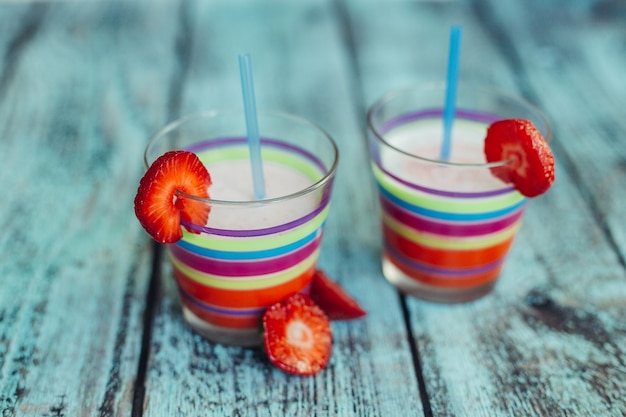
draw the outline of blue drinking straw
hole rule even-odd
[[[452,26],[450,30],[450,37],[449,52],[447,74],[447,85],[443,118],[444,124],[444,134],[440,156],[442,161],[448,161],[450,157],[451,139],[452,128],[455,115],[456,99],[459,70],[460,46],[462,30],[460,26]]]
[[[238,58],[244,105],[248,143],[249,149],[255,199],[260,200],[265,198],[265,185],[262,164],[260,138],[259,134],[257,114],[255,101],[254,88],[250,55],[246,54],[239,54]]]

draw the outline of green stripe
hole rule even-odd
[[[315,183],[323,177],[318,167],[312,164],[311,161],[298,155],[269,147],[264,147],[262,150],[262,157],[263,161],[274,162],[287,167],[290,167],[300,172]],[[210,167],[211,164],[227,161],[238,160],[249,160],[249,149],[244,146],[227,146],[216,149],[206,150],[199,153],[198,156],[205,165]]]
[[[293,267],[276,274],[242,278],[224,278],[219,276],[203,273],[187,266],[174,257],[168,252],[169,259],[175,267],[191,279],[204,285],[222,289],[237,290],[250,290],[266,288],[282,284],[287,282],[302,274],[316,263],[319,255],[319,248],[314,253],[297,265]]]
[[[479,213],[495,211],[503,208],[512,206],[521,202],[524,198],[519,192],[515,191],[500,196],[458,200],[458,198],[440,196],[432,197],[432,196],[413,189],[408,189],[383,173],[376,164],[372,164],[374,175],[381,186],[395,196],[413,205],[442,212],[455,213]]]
[[[460,250],[469,250],[485,248],[504,242],[515,234],[519,229],[521,225],[521,219],[502,231],[478,237],[464,238],[465,237],[445,238],[440,238],[433,234],[425,233],[421,233],[398,222],[383,213],[382,220],[389,228],[399,235],[409,240],[417,243],[421,245],[439,249]]]
[[[326,208],[310,221],[291,231],[281,233],[272,235],[253,237],[233,237],[190,233],[183,229],[183,239],[193,245],[205,248],[216,249],[224,251],[241,252],[265,250],[288,245],[305,237],[321,227],[327,216],[330,204]]]

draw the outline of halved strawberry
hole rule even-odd
[[[208,188],[211,184],[211,179],[209,173],[196,155],[190,152],[181,150],[167,152],[158,158],[154,162],[148,169],[140,182],[134,202],[135,213],[139,221],[146,231],[157,241],[161,243],[172,243],[177,241],[182,237],[181,220],[200,225],[205,225],[211,208],[204,202],[181,196],[178,192],[183,192],[196,197],[208,198]]]
[[[271,362],[285,372],[300,375],[313,375],[322,370],[330,360],[332,344],[332,335],[329,318],[308,296],[297,293],[280,302],[269,307],[263,315],[263,333],[265,349]]]
[[[512,161],[505,165],[491,168],[492,174],[507,183],[512,183],[520,193],[528,197],[535,197],[547,191],[555,180],[555,163],[553,155],[545,139],[531,121],[523,119],[507,119],[495,122],[489,126],[484,144],[485,155],[488,162]]]
[[[330,320],[348,320],[360,318],[367,314],[365,310],[360,306],[358,302],[354,299],[336,282],[330,279],[323,270],[317,270],[314,276],[309,296],[327,314]]]

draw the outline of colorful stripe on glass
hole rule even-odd
[[[258,327],[259,317],[267,306],[279,301],[296,292],[308,292],[318,259],[324,224],[328,213],[330,190],[321,194],[318,204],[301,217],[282,224],[251,230],[224,229],[211,227],[210,217],[208,226],[184,224],[196,233],[184,232],[183,239],[169,246],[169,256],[183,303],[194,315],[216,327],[235,329],[254,329]],[[326,173],[323,163],[313,155],[300,148],[275,140],[263,139],[264,156],[309,176],[314,183]],[[221,161],[249,157],[244,148],[246,138],[225,138],[195,145],[190,150]]]
[[[384,240],[384,256],[406,276],[422,284],[445,288],[464,288],[486,284],[496,279],[500,272],[504,258],[520,225],[526,199],[512,187],[504,184],[499,188],[486,191],[472,192],[443,191],[404,180],[383,167],[379,154],[371,164],[377,182],[382,215],[382,228]],[[388,124],[389,129],[399,124],[425,117],[437,116],[437,112],[415,114],[404,116]]]

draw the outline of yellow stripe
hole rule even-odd
[[[410,204],[437,211],[453,213],[480,213],[499,210],[515,205],[522,201],[525,197],[515,190],[505,194],[495,196],[485,197],[466,198],[462,199],[437,195],[435,196],[410,188],[396,181],[382,172],[376,164],[372,164],[372,168],[375,176],[381,186],[394,196]],[[501,187],[505,187],[504,183]]]
[[[184,264],[173,256],[168,252],[169,259],[175,267],[191,279],[204,285],[222,289],[241,290],[248,290],[264,288],[282,284],[300,275],[316,263],[319,255],[319,248],[313,253],[299,264],[278,273],[258,276],[238,277],[224,277],[200,272]]]
[[[468,250],[486,248],[503,242],[515,235],[521,226],[521,218],[512,225],[502,231],[478,237],[468,237],[440,238],[433,234],[419,232],[400,223],[383,213],[382,219],[385,224],[397,234],[407,239],[422,245],[439,249],[462,250]]]
[[[308,222],[300,226],[295,229],[277,234],[252,237],[235,237],[211,235],[205,233],[197,234],[187,232],[183,228],[183,239],[187,242],[193,245],[205,248],[217,249],[222,251],[241,252],[264,250],[284,246],[297,241],[307,236],[312,233],[322,225],[328,214],[329,205],[324,210]]]
[[[263,161],[276,163],[285,166],[293,168],[302,173],[314,182],[320,180],[323,176],[318,167],[314,165],[307,159],[297,154],[293,154],[288,151],[281,149],[273,149],[271,145],[261,148]],[[250,157],[248,144],[230,144],[216,149],[214,148],[201,151],[198,155],[199,159],[208,167],[212,164],[235,160],[244,160],[249,161]]]

